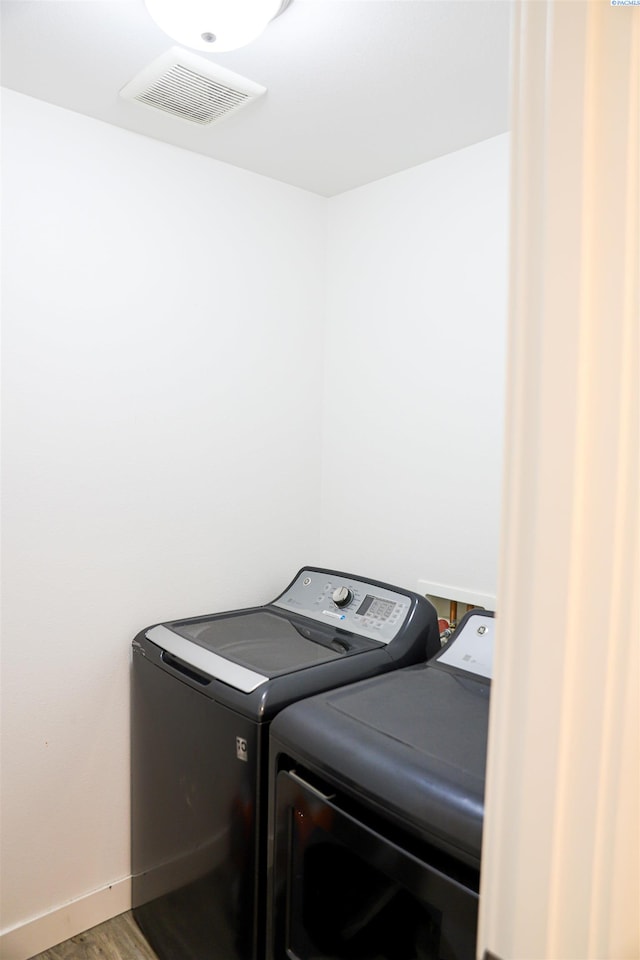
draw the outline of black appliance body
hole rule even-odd
[[[285,709],[271,727],[268,960],[475,960],[489,700],[495,622],[491,613],[472,611],[465,616],[449,643],[429,662],[319,695]]]
[[[132,816],[132,895],[134,917],[161,960],[262,960],[265,951],[268,778],[268,733],[271,720],[283,707],[310,695],[419,661],[439,647],[436,612],[424,598],[399,588],[334,571],[311,567],[302,569],[280,597],[266,605],[155,625],[140,632],[133,641],[131,766]]]

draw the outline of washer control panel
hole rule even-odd
[[[411,609],[411,599],[404,594],[358,579],[342,575],[304,569],[298,576],[292,585],[275,601],[274,605],[326,624],[331,624],[346,631],[385,643],[391,642],[403,626]]]

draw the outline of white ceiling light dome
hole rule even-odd
[[[246,45],[258,38],[270,21],[284,11],[293,0],[145,0],[148,12],[160,28],[172,38],[187,47],[211,53],[230,51]]]

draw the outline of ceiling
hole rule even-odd
[[[334,195],[502,133],[508,129],[510,4],[501,0],[296,0],[253,44],[233,52],[201,56],[268,87],[267,95],[217,124],[203,127],[119,98],[119,90],[148,63],[175,44],[151,20],[142,0],[2,0],[2,84],[19,92],[142,134],[323,195]]]

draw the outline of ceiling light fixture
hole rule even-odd
[[[146,7],[152,18],[165,33],[183,45],[195,49],[212,53],[229,51],[247,45],[259,37],[270,21],[282,13],[293,0],[145,0]]]

